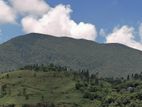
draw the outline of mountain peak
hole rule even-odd
[[[0,46],[0,70],[3,71],[14,69],[16,69],[23,66],[31,64],[48,64],[53,63],[56,65],[67,66],[75,70],[82,69],[88,69],[93,73],[98,72],[102,76],[125,76],[129,74],[142,72],[141,71],[142,67],[141,65],[142,57],[142,52],[128,47],[120,44],[101,44],[91,41],[80,39],[76,39],[65,37],[57,37],[49,35],[35,33],[32,33],[25,35],[14,38],[1,45]]]

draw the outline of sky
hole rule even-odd
[[[22,35],[33,32],[53,35],[59,37],[65,36],[70,37],[77,39],[84,39],[94,41],[100,43],[120,43],[139,50],[142,50],[142,12],[141,14],[142,6],[142,0],[24,0],[24,4],[22,0],[0,0],[0,44],[12,38],[17,36]]]

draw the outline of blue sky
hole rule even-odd
[[[82,1],[83,0],[48,0],[48,3],[52,5],[53,6],[55,6],[60,3],[66,4],[70,4],[74,12],[73,11],[72,17],[77,21],[83,21],[81,20],[92,23],[97,24],[98,27],[102,27],[111,28],[119,24],[121,25],[126,24],[135,25],[140,21],[142,21],[142,16],[141,12],[142,8],[142,1],[140,0],[88,0],[90,1],[86,0]]]
[[[81,20],[95,24],[97,24],[98,27],[102,27],[111,28],[119,24],[122,25],[124,24],[135,25],[142,21],[142,16],[141,12],[142,8],[142,1],[140,0],[88,0],[90,1],[86,0],[82,1],[83,0],[48,0],[48,3],[53,6],[57,6],[56,5],[61,3],[64,4],[70,4],[73,11],[72,16],[76,21],[83,21]]]
[[[142,8],[142,0],[88,0],[90,1],[86,0],[82,1],[83,0],[48,0],[49,4],[50,4],[53,6],[55,6],[60,3],[66,4],[70,4],[74,12],[72,14],[73,19],[79,22],[82,21],[88,22],[96,25],[97,29],[99,30],[102,28],[106,30],[107,32],[111,32],[111,31],[114,27],[119,25],[120,26],[127,25],[135,27],[137,29],[142,21],[142,16],[141,12]],[[104,42],[104,38],[102,38],[99,36],[98,35],[97,41],[100,42]],[[137,37],[136,39],[138,39]]]
[[[70,14],[71,21],[72,20],[79,25],[80,22],[86,23],[90,23],[90,24],[95,26],[95,29],[97,33],[90,33],[96,35],[95,40],[96,41],[102,43],[110,43],[112,42],[117,43],[121,43],[134,48],[142,50],[142,45],[141,38],[142,34],[139,33],[142,29],[141,25],[142,21],[142,16],[141,12],[142,8],[142,0],[43,0],[46,4],[53,8],[54,8],[60,4],[61,4],[65,5],[63,6],[70,5],[70,9],[72,9],[72,13],[68,13]],[[21,10],[21,13],[17,15],[16,13],[16,23],[0,23],[1,34],[0,35],[0,43],[2,43],[16,36],[21,35],[28,33],[26,27],[26,31],[22,29],[24,29],[22,25],[21,24],[21,20],[27,16],[29,16],[29,14],[25,15],[21,15],[22,12],[25,12]],[[13,0],[0,0],[3,1],[8,6],[12,9],[14,8],[15,9],[14,5]],[[45,12],[41,15],[37,17],[43,17],[43,15],[43,14],[47,14]],[[120,39],[125,39],[125,41],[121,41]],[[101,29],[103,33],[99,33]],[[129,43],[125,42],[128,41]],[[2,16],[0,16],[0,17],[4,17]],[[81,34],[83,34],[82,31]],[[37,1],[39,0],[34,0]],[[75,34],[77,33],[72,33]],[[126,35],[127,37],[124,36]]]

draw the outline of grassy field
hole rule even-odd
[[[78,73],[74,72],[60,71],[57,67],[56,70],[54,67],[51,69],[55,69],[55,71],[53,70],[50,71],[50,67],[47,68],[49,69],[46,68],[45,72],[38,69],[37,71],[29,70],[19,70],[11,72],[3,73],[0,74],[0,107],[3,105],[2,107],[40,107],[38,106],[33,106],[34,105],[38,103],[43,104],[47,103],[48,104],[53,105],[51,106],[40,106],[41,107],[142,107],[142,73],[129,76],[126,79],[122,78],[117,79],[109,78],[98,78],[97,75],[91,75],[90,77],[88,72],[82,72]],[[22,106],[25,104],[30,104],[27,106]],[[16,105],[14,106],[8,106],[12,104]],[[43,71],[45,67],[42,67]],[[41,69],[41,67],[37,67],[39,68]]]
[[[68,75],[68,73],[65,74],[61,72],[60,73],[54,72],[37,72],[26,70],[17,71],[6,73],[4,73],[0,75],[0,86],[6,86],[6,94],[0,96],[0,105],[5,104],[16,104],[17,106],[17,107],[22,105],[23,104],[35,104],[35,103],[47,101],[48,102],[53,102],[60,105],[61,103],[61,105],[65,103],[69,105],[77,105],[75,104],[83,105],[87,107],[91,107],[92,103],[94,103],[93,101],[91,102],[82,98],[82,93],[79,91],[75,89],[75,82],[72,78],[72,75]]]

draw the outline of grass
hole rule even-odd
[[[71,72],[63,71],[62,72],[56,71],[51,71],[47,70],[47,72],[40,71],[24,70],[20,70],[16,71],[10,72],[0,74],[0,106],[4,104],[5,105],[15,104],[16,106],[17,107],[22,107],[23,104],[34,104],[47,102],[49,104],[53,103],[54,104],[58,107],[125,107],[141,107],[142,105],[142,74],[137,75],[136,79],[135,76],[130,79],[115,79],[111,81],[107,78],[97,79],[97,77],[93,78],[90,77],[89,81],[87,83],[87,77],[86,79],[82,76],[84,75],[89,76],[83,72],[79,74],[75,74]]]
[[[5,85],[7,85],[6,91],[7,93],[6,95],[1,97],[0,100],[0,105],[5,104],[16,104],[17,106],[17,107],[23,104],[32,104],[44,101],[53,102],[59,104],[65,103],[72,104],[84,104],[84,99],[83,101],[82,96],[81,92],[80,92],[75,89],[75,81],[73,80],[71,75],[66,74],[66,75],[61,72],[57,73],[58,72],[37,72],[26,70],[17,71],[6,73],[4,73],[0,75],[0,86]],[[25,89],[26,91],[26,95],[28,95],[28,99],[27,100],[23,94],[23,90]]]

